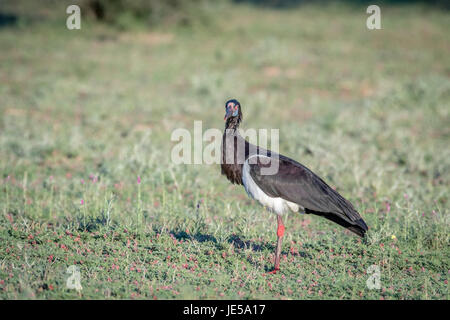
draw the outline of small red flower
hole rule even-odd
[[[389,213],[391,209],[391,207],[389,202],[386,202],[386,213]]]

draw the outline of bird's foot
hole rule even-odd
[[[268,274],[275,274],[281,269],[278,268],[274,268],[273,270],[267,273]]]

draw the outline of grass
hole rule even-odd
[[[101,25],[83,22],[81,31],[67,31],[64,19],[0,28],[0,299],[322,299],[448,299],[450,265],[448,204],[450,163],[449,135],[450,85],[449,33],[450,15],[445,11],[419,6],[382,6],[382,30],[370,31],[365,28],[366,8],[345,6],[305,6],[287,10],[272,10],[243,5],[223,5],[219,12],[212,12],[207,26],[193,24],[184,28],[167,26],[145,31],[119,32]],[[223,128],[223,104],[231,96],[241,101],[244,114],[243,128],[280,128],[280,151],[310,167],[353,203],[370,226],[367,241],[362,241],[339,226],[313,215],[290,214],[287,218],[280,274],[265,275],[271,269],[276,238],[275,217],[248,198],[243,188],[229,184],[216,165],[174,165],[170,160],[172,131],[177,128],[193,129],[194,120],[203,120],[203,128]],[[68,266],[77,264],[81,273],[82,291],[66,289]],[[370,290],[366,285],[370,265],[380,266],[381,290]]]

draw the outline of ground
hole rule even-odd
[[[181,27],[167,25],[145,30],[117,31],[106,26],[82,21],[82,30],[67,31],[64,20],[0,28],[0,299],[107,299],[448,299],[450,266],[448,201],[450,164],[449,131],[450,91],[450,13],[418,5],[381,7],[382,30],[367,30],[364,6],[305,6],[281,10],[229,4],[212,11],[207,22]],[[177,127],[193,131],[194,121],[202,121],[202,127],[223,129],[224,102],[231,97],[241,101],[244,115],[243,128],[279,128],[280,152],[308,166],[354,204],[370,228],[365,241],[321,217],[291,213],[284,221],[286,226],[280,273],[267,275],[273,265],[273,253],[276,242],[276,217],[248,198],[242,186],[231,185],[220,173],[220,165],[175,165],[171,160],[171,134]],[[67,289],[68,266],[79,266],[82,290]],[[367,287],[368,280],[379,267],[380,289]]]

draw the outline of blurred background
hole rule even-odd
[[[348,256],[340,261],[338,267],[370,265],[382,257],[389,267],[392,286],[381,293],[364,290],[365,279],[327,279],[330,259],[316,259],[324,286],[302,289],[295,278],[308,279],[311,269],[295,267],[301,256],[292,256],[291,272],[294,292],[276,280],[260,292],[260,282],[232,283],[234,264],[210,271],[219,290],[194,291],[201,278],[185,271],[182,283],[167,280],[182,297],[218,297],[221,288],[233,288],[224,297],[238,298],[291,297],[448,298],[448,286],[443,282],[448,272],[448,205],[450,162],[450,32],[449,1],[380,1],[382,30],[369,30],[366,26],[368,1],[238,0],[234,1],[178,0],[154,0],[0,1],[0,201],[2,246],[12,246],[11,253],[1,252],[3,259],[13,259],[12,251],[22,261],[24,252],[15,247],[16,241],[31,241],[30,234],[43,243],[85,231],[99,234],[117,232],[146,246],[146,260],[161,255],[178,256],[170,237],[195,240],[198,260],[210,261],[207,252],[217,249],[218,259],[237,238],[255,243],[263,249],[252,254],[270,264],[273,217],[249,200],[243,189],[228,184],[217,165],[174,165],[170,160],[172,146],[171,133],[178,127],[192,131],[194,119],[203,121],[203,129],[223,127],[224,101],[234,97],[242,103],[244,117],[243,128],[280,128],[280,152],[305,164],[353,202],[371,228],[371,241],[363,264]],[[8,265],[0,271],[4,297],[71,297],[70,293],[47,288],[61,284],[60,276],[51,269],[44,279],[25,264],[20,271]],[[317,243],[329,236],[335,240],[325,242],[337,251],[344,242],[350,247],[356,242],[337,227],[320,219],[297,215],[288,221],[287,243],[302,243],[313,252],[323,250]],[[44,268],[43,257],[56,256],[62,264],[74,258],[88,267],[101,265],[113,256],[100,260],[86,252],[51,250],[44,246],[27,252],[28,258]],[[98,297],[110,275],[113,279],[116,297],[129,297],[137,292],[130,287],[131,275],[102,272],[92,278],[83,293],[88,297]],[[427,287],[423,288],[424,278],[402,276],[409,265],[399,265],[398,251],[426,271]],[[81,30],[66,29],[66,7],[77,3],[81,9]],[[171,291],[150,292],[144,284],[137,293],[147,297],[181,297]],[[99,246],[123,250],[123,242],[110,240]],[[154,268],[153,279],[167,279],[165,267]],[[256,266],[244,258],[248,251],[235,246],[250,270]],[[162,234],[161,250],[154,246],[156,234]],[[85,245],[95,252],[101,238]],[[391,240],[391,253],[385,255],[383,245]],[[122,229],[135,230],[137,236],[126,235]],[[361,283],[361,292],[355,292],[356,283]]]

